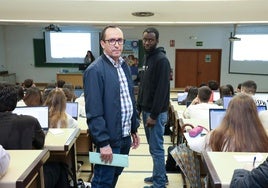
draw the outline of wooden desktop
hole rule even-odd
[[[74,179],[74,184],[76,187],[77,181],[77,166],[76,145],[76,141],[80,134],[80,129],[78,128],[66,128],[52,129],[50,128],[46,136],[45,143],[45,148],[47,148],[50,152],[51,157],[50,155],[49,161],[53,161],[64,162],[69,165],[71,171]]]
[[[35,188],[37,187],[44,188],[44,182],[43,165],[48,159],[50,155],[49,151],[46,149],[42,150],[7,150],[10,155],[10,164],[7,172],[0,180],[0,187],[7,188]]]
[[[266,158],[268,155],[268,153],[264,153],[244,152],[209,152],[206,151],[202,152],[202,160],[206,170],[207,170],[208,176],[208,187],[221,188],[226,188],[230,186],[230,183],[235,169],[242,169],[246,167],[248,165],[253,165],[254,156],[260,156],[258,161],[256,164],[258,165],[262,163]]]

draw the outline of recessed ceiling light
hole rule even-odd
[[[154,15],[154,13],[152,12],[133,12],[132,14],[133,16],[142,17],[149,17]]]

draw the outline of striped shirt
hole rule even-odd
[[[121,66],[122,65],[124,61],[122,57],[119,58],[119,63],[117,63],[111,58],[107,55],[106,56],[117,70],[118,75],[120,84],[120,91],[121,109],[122,125],[122,129],[123,137],[129,136],[131,131],[131,120],[133,113],[133,106],[129,91],[128,86],[128,84],[126,76]]]

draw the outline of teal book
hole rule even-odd
[[[128,159],[128,155],[120,154],[113,154],[113,159],[111,163],[105,163],[101,160],[100,155],[100,153],[94,152],[89,152],[89,159],[90,163],[95,164],[107,165],[121,167],[128,167],[129,164]]]

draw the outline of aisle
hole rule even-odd
[[[139,148],[134,150],[130,150],[129,163],[129,167],[124,169],[124,171],[121,176],[120,176],[117,184],[117,188],[124,188],[128,187],[135,188],[143,188],[143,186],[148,185],[143,182],[145,177],[148,177],[152,175],[152,161],[151,157],[149,153],[148,145],[146,139],[143,127],[143,124],[139,129],[139,133],[141,140],[141,144]],[[168,173],[169,184],[166,188],[174,188],[183,187],[182,179],[180,174],[178,173]],[[171,145],[172,145],[170,138],[170,136],[165,136],[164,141],[164,146],[166,153],[165,152],[167,158],[167,148]]]
[[[139,129],[139,134],[141,139],[141,143],[138,149],[131,149],[129,157],[129,167],[125,168],[123,172],[119,178],[116,188],[127,188],[125,187],[134,188],[142,188],[146,185],[143,181],[145,177],[148,177],[152,175],[152,160],[149,151],[143,127],[143,124]],[[88,160],[88,156],[78,156],[78,160],[84,161],[84,164],[81,166],[80,171],[84,171],[79,173],[78,178],[82,178],[84,181],[88,181],[88,178],[91,172],[91,166]],[[169,180],[169,184],[166,188],[174,188],[183,187],[183,182],[180,173],[168,173],[167,175]],[[164,142],[165,154],[167,158],[167,148],[172,144],[169,136],[164,136]]]

